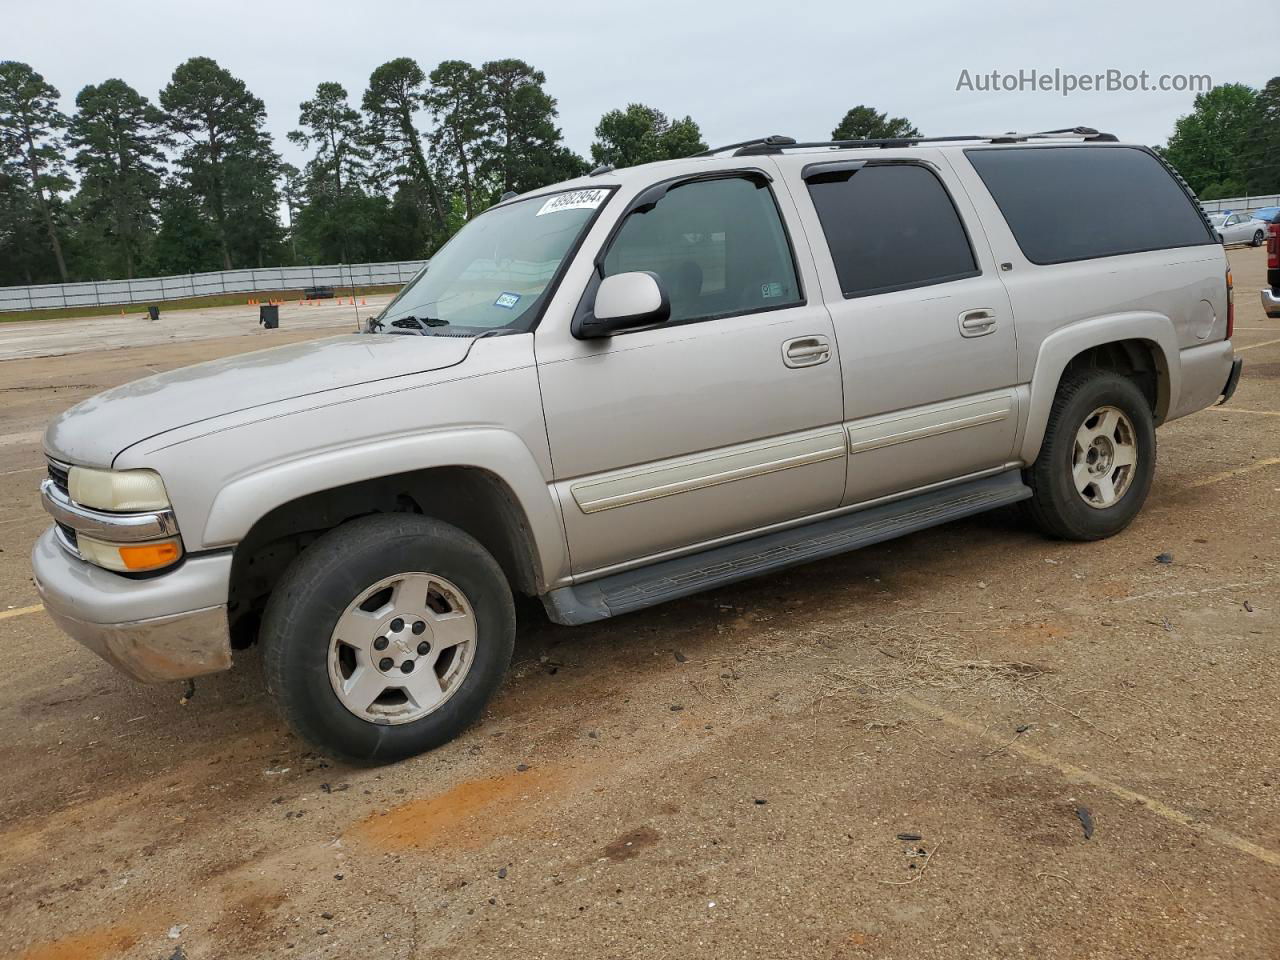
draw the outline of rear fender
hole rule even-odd
[[[1028,415],[1017,457],[1027,464],[1034,462],[1042,444],[1050,413],[1064,370],[1073,358],[1088,350],[1105,344],[1129,340],[1144,341],[1154,352],[1168,383],[1161,390],[1156,415],[1159,422],[1176,404],[1181,385],[1180,355],[1173,322],[1166,316],[1149,312],[1134,312],[1102,316],[1070,324],[1051,333],[1041,344],[1031,382]]]

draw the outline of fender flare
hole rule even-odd
[[[1072,359],[1087,350],[1110,343],[1135,340],[1145,342],[1154,350],[1167,382],[1167,397],[1162,395],[1158,403],[1157,421],[1169,410],[1176,408],[1181,374],[1178,343],[1172,321],[1166,316],[1151,312],[1131,312],[1096,317],[1060,328],[1049,335],[1042,341],[1031,380],[1027,420],[1019,446],[1018,457],[1026,464],[1034,463],[1042,444],[1050,412],[1063,372]]]
[[[213,500],[201,539],[205,550],[232,546],[245,538],[256,522],[276,508],[307,495],[366,480],[440,467],[467,467],[485,470],[506,483],[526,517],[534,551],[535,581],[545,585],[565,577],[569,568],[566,538],[557,503],[531,451],[516,434],[497,428],[459,428],[370,440],[266,466],[232,480],[221,489]]]

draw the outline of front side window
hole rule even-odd
[[[371,329],[397,333],[481,333],[496,329],[528,330],[537,317],[553,279],[612,191],[605,188],[590,188],[539,196],[495,207],[472,220],[432,257],[425,270],[409,283],[371,324]]]
[[[934,284],[975,276],[979,273],[966,231],[946,190],[933,172],[919,164],[894,163],[881,165],[871,164],[855,169],[833,167],[828,173],[819,166],[805,177],[831,253],[845,299]]]
[[[694,181],[673,187],[652,208],[629,213],[603,260],[603,276],[636,271],[650,271],[657,274],[671,301],[670,322],[701,320],[797,305],[803,302],[787,237],[770,189],[764,181],[735,177]]]

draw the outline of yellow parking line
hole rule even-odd
[[[1268,341],[1235,348],[1236,353],[1276,344],[1280,344],[1280,339],[1274,339]]]
[[[1069,780],[1086,784],[1106,791],[1127,802],[1139,804],[1152,813],[1270,865],[1280,867],[1280,854],[1223,829],[1204,822],[1159,800],[1142,794],[1076,765],[1019,742],[1008,743],[977,724],[936,705],[923,702],[909,695],[901,695],[901,699],[908,705],[922,714],[937,717],[947,724],[991,743],[999,742],[1004,749],[1035,763],[1055,769]]]
[[[1274,457],[1258,461],[1250,465],[1221,473],[1193,482],[1182,489],[1193,489],[1220,482],[1280,464],[1280,457]]]
[[[36,605],[8,610],[0,611],[0,620],[8,619],[41,611],[45,608],[41,603]]]

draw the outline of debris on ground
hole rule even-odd
[[[524,772],[530,769],[529,765],[525,763],[519,763],[515,768],[517,772]]]
[[[498,879],[505,879],[507,876],[507,868],[504,866],[498,870],[497,875]]]
[[[670,704],[670,712],[681,712],[685,707],[681,704]]]
[[[168,939],[175,940],[179,939],[183,932],[186,928],[188,924],[175,924],[169,928],[167,935]]]
[[[1173,563],[1173,555],[1167,552],[1163,552],[1156,556],[1155,561],[1160,564],[1164,564],[1168,565]]]
[[[1015,732],[1018,734],[1024,733],[1031,729],[1032,724],[1021,724],[1015,728]]]
[[[679,651],[675,651],[674,656],[675,660],[679,663],[684,663],[688,662],[688,657]]]
[[[179,704],[184,706],[193,699],[195,692],[195,684],[194,679],[186,679],[184,692],[179,701]]]
[[[1075,814],[1080,821],[1083,828],[1084,836],[1086,840],[1091,839],[1094,832],[1095,822],[1090,810],[1086,807],[1082,805],[1078,805],[1075,809]]]
[[[1255,611],[1250,601],[1246,600],[1243,604],[1244,611],[1251,613]]]
[[[906,832],[901,832],[896,835],[896,839],[900,841],[918,841],[922,840],[922,835],[916,833]]]

